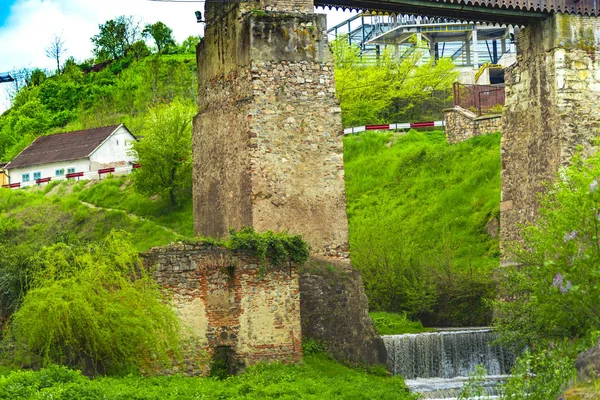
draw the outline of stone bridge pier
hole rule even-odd
[[[312,247],[314,253],[335,257],[348,258],[348,234],[344,182],[340,108],[335,96],[332,56],[327,43],[325,15],[313,14],[313,0],[263,0],[243,2],[206,2],[206,24],[205,37],[196,50],[199,74],[198,113],[194,122],[194,220],[196,233],[205,236],[225,236],[230,228],[253,227],[259,231],[271,230],[302,234]]]
[[[533,221],[537,214],[538,204],[538,193],[543,190],[543,183],[553,178],[560,165],[567,165],[580,144],[589,155],[593,147],[593,139],[597,136],[600,125],[600,19],[595,17],[555,14],[549,18],[533,23],[521,31],[517,38],[517,62],[506,71],[506,104],[503,117],[504,123],[501,147],[502,153],[501,243],[505,246],[508,241],[519,239],[519,225]]]

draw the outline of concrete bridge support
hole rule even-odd
[[[588,154],[592,149],[592,143],[600,127],[600,18],[556,14],[548,19],[534,23],[521,31],[517,38],[518,48],[517,63],[506,71],[506,106],[503,119],[502,160],[501,237],[503,245],[512,240],[519,239],[519,225],[533,221],[537,213],[538,205],[537,195],[543,188],[543,183],[552,179],[560,166],[568,164],[578,145],[582,145]]]
[[[208,236],[225,236],[230,228],[253,227],[259,231],[272,230],[303,234],[316,254],[347,258],[348,241],[341,131],[341,111],[335,96],[333,76],[333,59],[327,44],[325,15],[313,14],[313,1],[293,0],[264,0],[253,2],[206,2],[206,36],[197,49],[199,80],[199,111],[194,123],[194,209],[196,234]]]

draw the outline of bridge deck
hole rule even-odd
[[[395,13],[454,18],[465,21],[476,21],[511,24],[515,25],[526,26],[534,20],[545,18],[556,12],[569,14],[599,16],[600,2],[597,0],[477,0],[471,1],[455,0],[324,0],[315,0],[315,6],[336,7],[350,9],[376,11]]]

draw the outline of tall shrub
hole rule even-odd
[[[173,207],[177,206],[185,199],[191,197],[192,179],[192,120],[195,110],[194,106],[180,101],[175,101],[168,105],[161,105],[150,110],[145,122],[145,127],[141,132],[143,138],[133,143],[133,153],[143,167],[133,174],[134,187],[143,195],[158,195],[169,201]]]
[[[22,305],[12,318],[9,335],[6,340],[13,340],[16,345],[16,361],[22,364],[41,366],[59,364],[81,369],[87,374],[108,373],[118,374],[143,369],[155,363],[169,364],[173,355],[178,355],[180,343],[178,319],[173,310],[165,304],[156,284],[140,265],[136,249],[128,242],[125,233],[112,233],[100,246],[95,244],[84,247],[73,247],[62,243],[46,248],[40,256],[35,270],[31,289],[26,294]]]
[[[522,242],[513,244],[508,255],[515,262],[512,266],[499,268],[500,286],[498,300],[494,303],[498,317],[495,324],[503,340],[513,345],[519,350],[526,349],[519,358],[513,372],[513,377],[508,381],[503,398],[541,400],[557,397],[575,376],[574,360],[578,353],[596,342],[600,326],[600,153],[596,153],[585,160],[580,154],[573,158],[569,167],[561,168],[557,174],[553,183],[547,185],[545,192],[540,198],[539,216],[535,222],[522,230]]]
[[[543,340],[560,340],[565,337],[572,338],[581,337],[600,327],[600,154],[596,153],[585,161],[580,155],[574,157],[570,166],[559,171],[553,184],[549,185],[541,199],[538,221],[522,230],[523,242],[515,244],[509,255],[517,262],[515,266],[501,269],[502,281],[499,299],[496,303],[500,316],[495,323],[506,339],[522,347]]]

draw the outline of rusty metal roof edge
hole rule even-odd
[[[387,0],[381,1],[331,0],[315,0],[315,5],[317,6],[364,12],[377,12],[394,13],[389,9],[398,6],[398,13],[428,15],[423,9],[430,8],[436,8],[434,4],[444,5],[448,5],[470,7],[482,8],[485,10],[476,10],[483,14],[487,9],[493,13],[507,13],[516,18],[543,18],[555,13],[560,13],[585,16],[598,16],[600,12],[600,4],[595,0],[517,0]],[[415,11],[400,9],[412,5],[416,6]],[[474,20],[465,15],[464,21]],[[470,11],[475,11],[464,9],[466,15]]]

